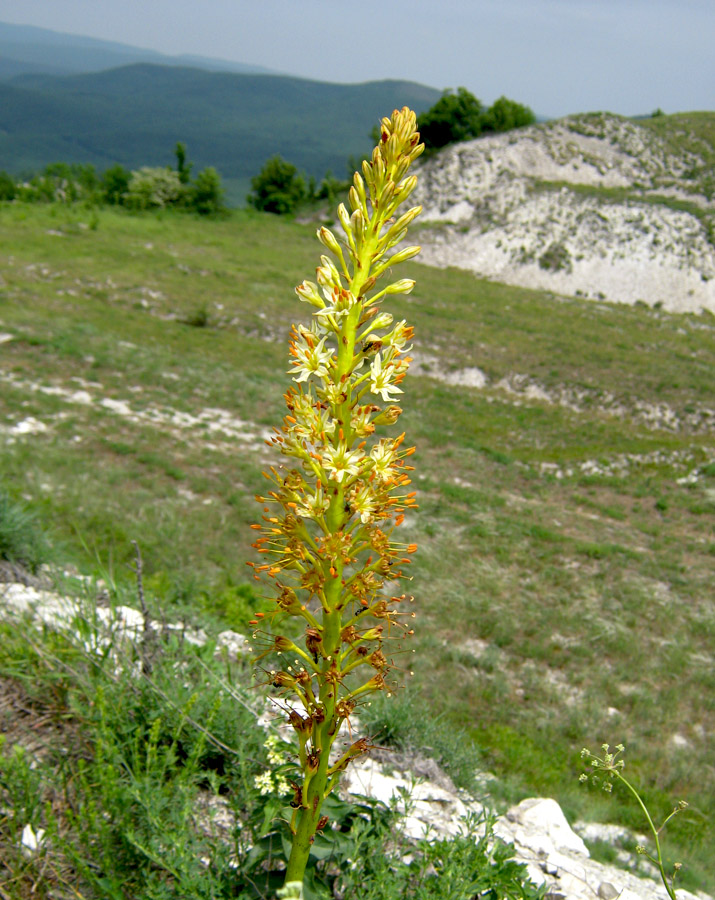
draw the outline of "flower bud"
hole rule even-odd
[[[323,226],[317,230],[317,236],[321,243],[337,256],[342,256],[342,251],[338,242],[334,235],[327,227]]]
[[[367,198],[364,181],[358,172],[355,172],[353,179],[353,185],[360,205],[365,213],[367,210]],[[351,196],[351,204],[353,208],[357,208],[357,206],[353,204]]]
[[[421,246],[410,246],[393,255],[387,262],[388,265],[394,265],[408,260],[418,255],[421,250]]]
[[[401,414],[402,410],[399,406],[391,405],[385,409],[373,420],[373,424],[378,425],[392,425],[396,423],[398,418]]]
[[[415,188],[417,183],[417,178],[414,174],[404,179],[395,193],[395,201],[399,203],[403,202]]]
[[[272,677],[272,686],[280,688],[284,687],[287,688],[293,688],[296,684],[296,679],[286,672],[281,671],[275,673]]]
[[[393,316],[389,313],[383,312],[377,316],[371,324],[371,328],[375,329],[379,329],[387,327],[392,324],[393,320]]]
[[[344,204],[341,203],[338,208],[337,213],[343,229],[348,236],[352,236],[352,226],[350,220],[350,216]],[[353,209],[359,208],[359,204],[353,204],[351,195],[351,205],[353,205]],[[351,188],[351,192],[354,192],[354,188]]]
[[[410,294],[416,283],[413,279],[402,279],[389,285],[385,289],[385,294]]]
[[[321,309],[325,307],[325,303],[318,293],[317,285],[307,280],[295,288],[295,291],[302,300],[311,304]]]
[[[274,650],[277,652],[285,652],[296,649],[296,645],[289,639],[280,635],[276,635],[274,639]]]

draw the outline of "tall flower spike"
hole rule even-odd
[[[268,579],[277,608],[270,620],[275,629],[287,615],[302,622],[303,640],[262,631],[259,658],[287,653],[299,668],[299,675],[286,675],[284,660],[277,660],[270,682],[282,697],[292,691],[302,712],[290,711],[289,722],[297,730],[299,779],[291,822],[292,847],[286,870],[286,887],[302,883],[313,837],[323,821],[321,806],[349,762],[372,749],[366,737],[332,753],[341,725],[372,692],[391,690],[392,647],[413,634],[400,607],[407,595],[391,596],[385,585],[405,576],[402,570],[417,546],[398,541],[394,532],[403,522],[405,509],[416,507],[406,461],[415,449],[404,447],[404,437],[379,434],[395,424],[402,409],[397,404],[407,367],[412,327],[378,310],[385,296],[411,292],[415,282],[405,278],[380,286],[381,276],[418,253],[419,247],[398,248],[420,207],[395,215],[417,182],[407,171],[422,151],[414,111],[404,108],[381,120],[381,139],[353,181],[349,197],[352,214],[341,204],[338,210],[341,236],[321,226],[317,237],[332,256],[321,255],[315,282],[305,281],[295,289],[300,299],[315,307],[310,327],[294,324],[290,340],[293,386],[285,395],[288,413],[271,441],[291,462],[265,474],[272,486],[267,496],[259,498],[265,512],[254,547],[262,554],[262,564],[251,563],[258,579]]]

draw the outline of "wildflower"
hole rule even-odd
[[[303,779],[289,782],[279,773],[264,772],[254,780],[261,793],[290,794],[292,846],[286,869],[286,884],[301,882],[315,832],[326,825],[320,807],[348,763],[372,748],[366,737],[358,740],[331,766],[331,748],[341,725],[365,696],[375,691],[393,689],[389,679],[394,667],[385,642],[414,633],[400,624],[396,607],[405,596],[390,596],[384,585],[405,576],[401,570],[416,547],[391,540],[393,529],[404,521],[404,511],[416,507],[405,460],[415,450],[402,448],[403,435],[397,438],[376,436],[376,428],[394,425],[402,410],[396,402],[411,359],[406,355],[414,329],[378,305],[388,295],[411,292],[415,282],[405,278],[380,289],[378,281],[382,273],[417,254],[417,246],[393,251],[405,238],[407,227],[421,209],[417,206],[400,215],[398,209],[417,184],[407,169],[422,151],[414,114],[406,108],[381,121],[382,139],[353,181],[349,196],[351,211],[341,204],[337,211],[342,235],[321,226],[317,237],[332,256],[321,255],[315,282],[303,281],[295,290],[300,299],[314,307],[310,326],[293,325],[289,347],[293,385],[285,393],[287,414],[269,442],[292,462],[264,473],[272,487],[260,501],[265,509],[254,546],[265,562],[252,564],[257,578],[272,580],[277,614],[265,620],[277,624],[287,615],[301,620],[292,638],[260,631],[263,646],[255,660],[274,654],[280,658],[266,680],[285,695],[294,694],[299,708],[287,708]],[[277,739],[268,739],[266,746],[270,765],[283,765],[283,747]],[[370,679],[354,678],[366,666]]]
[[[281,775],[276,776],[276,793],[282,796],[288,793],[291,789],[289,784],[285,778]]]
[[[373,520],[377,509],[377,502],[374,494],[369,485],[362,485],[357,491],[350,495],[350,507],[355,513],[359,515],[361,521],[365,524]]]
[[[272,777],[270,771],[265,771],[258,775],[254,776],[254,785],[259,791],[260,795],[264,796],[272,794],[274,789]]]
[[[323,461],[326,468],[332,473],[330,478],[338,482],[342,482],[344,478],[357,475],[360,470],[360,464],[365,456],[359,451],[349,451],[345,443],[341,442],[337,447],[327,447],[323,457]]]
[[[307,492],[296,505],[296,513],[303,518],[307,518],[316,519],[320,517],[327,511],[330,502],[328,497],[324,493],[322,485],[318,484],[313,492]]]
[[[338,321],[347,315],[356,304],[357,300],[350,292],[335,286],[330,294],[325,291],[326,299],[329,299],[329,304],[315,313],[316,316],[326,318],[331,317],[336,321]]]
[[[396,473],[394,465],[395,461],[395,455],[392,441],[382,440],[371,449],[370,456],[374,463],[373,470],[381,481],[389,481],[393,479]]]
[[[295,338],[291,345],[291,353],[295,357],[294,364],[295,368],[290,374],[294,375],[293,380],[298,383],[305,381],[312,375],[321,376],[328,376],[328,366],[332,358],[332,352],[323,348],[328,335],[322,337],[316,344],[314,335],[306,329],[301,327],[295,335]],[[299,377],[295,377],[296,372],[299,373]]]
[[[395,369],[394,365],[388,361],[383,362],[382,357],[379,351],[371,364],[370,371],[370,389],[372,393],[379,394],[384,402],[391,402],[397,398],[390,396],[391,393],[403,394],[402,390],[393,384]]]
[[[271,734],[264,743],[264,747],[267,751],[268,762],[273,765],[283,765],[286,761],[284,753],[279,749],[281,742],[277,736]]]
[[[324,307],[324,302],[318,292],[317,285],[309,281],[304,281],[302,284],[295,288],[295,290],[300,299],[313,305],[319,308]]]

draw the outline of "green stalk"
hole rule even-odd
[[[668,882],[664,867],[659,837],[659,832],[655,826],[648,810],[635,788],[618,771],[614,769],[614,773],[627,788],[635,798],[642,810],[645,816],[654,839],[656,850],[657,860],[649,857],[657,865],[665,888],[671,900],[677,900],[676,896],[672,887]],[[672,817],[673,813],[668,817]]]

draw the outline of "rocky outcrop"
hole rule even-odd
[[[658,305],[675,312],[715,311],[715,205],[706,176],[707,160],[692,149],[675,154],[651,129],[614,115],[574,116],[554,122],[450,146],[422,164],[414,199],[423,206],[422,261],[432,265],[461,267],[502,282],[602,300]]]
[[[531,881],[538,885],[546,885],[550,900],[657,900],[668,900],[661,882],[592,860],[584,840],[571,827],[557,802],[547,798],[527,798],[511,808],[497,820],[494,831],[498,837],[514,846],[514,859],[526,864]],[[444,774],[437,769],[433,777],[415,781],[413,775],[372,758],[357,761],[348,769],[342,786],[347,794],[366,795],[387,803],[407,789],[410,794],[403,820],[403,829],[412,837],[448,838],[457,833],[466,813],[483,811],[481,805],[455,788]],[[620,837],[625,830],[615,826],[585,825],[581,827],[587,835],[596,827],[600,840]],[[678,900],[712,900],[704,894],[695,895],[685,890],[677,890]]]

